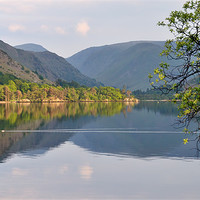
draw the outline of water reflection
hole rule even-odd
[[[123,133],[107,133],[103,134],[93,133],[92,134],[86,133],[79,133],[74,135],[70,140],[74,142],[77,145],[92,152],[103,154],[110,155],[146,158],[151,157],[177,157],[181,158],[190,157],[197,157],[197,152],[195,148],[195,144],[191,142],[187,145],[182,144],[183,139],[185,136],[181,133],[164,133],[160,134],[158,133],[154,134],[150,133],[148,134],[139,133],[129,134],[121,132]]]
[[[96,154],[102,154],[120,156],[126,156],[147,158],[152,156],[167,157],[196,157],[196,151],[193,143],[186,145],[182,145],[182,139],[186,136],[172,126],[177,114],[177,110],[175,106],[168,102],[142,102],[136,105],[120,103],[88,103],[56,104],[10,104],[0,105],[0,123],[1,129],[30,130],[34,130],[31,132],[22,131],[24,132],[0,133],[0,158],[1,162],[14,153],[19,153],[30,157],[42,155],[53,148],[56,148],[68,141],[72,142],[77,145],[86,150]],[[83,178],[89,178],[93,171],[88,167],[83,167],[79,170]],[[62,173],[66,172],[69,167],[66,166],[59,171]],[[40,132],[34,132],[35,129],[40,130]]]
[[[27,176],[28,174],[28,170],[27,169],[13,168],[11,173],[12,173],[13,176]]]
[[[80,167],[80,172],[81,178],[86,179],[84,180],[88,180],[91,179],[93,172],[93,168],[91,166],[87,165],[83,166]]]
[[[108,116],[112,116],[120,113],[129,108],[134,106],[134,103],[72,103],[68,104],[62,103],[57,103],[53,104],[0,104],[0,130],[8,130],[12,129],[17,130],[42,130],[70,128],[75,129],[79,129],[89,122],[94,120],[99,117]],[[49,133],[25,133],[27,132],[19,133],[21,132],[9,133],[0,133],[0,161],[7,157],[13,153],[31,151],[31,153],[25,153],[32,156],[42,154],[50,149],[58,146],[66,141],[71,137],[72,133],[64,133],[54,134],[53,132]]]
[[[144,110],[151,111],[155,113],[159,113],[163,115],[169,115],[167,116],[172,115],[170,116],[178,115],[178,112],[177,105],[174,104],[169,102],[153,101],[142,101],[133,108],[136,110]]]
[[[39,104],[25,105],[6,105],[2,106],[4,111],[1,120],[4,124],[0,127],[14,129],[16,131],[0,133],[0,159],[2,163],[0,165],[0,199],[164,199],[199,199],[200,195],[199,184],[199,161],[194,158],[196,153],[193,144],[183,145],[182,138],[185,136],[172,126],[176,116],[176,109],[169,103],[141,102],[141,104],[134,105],[118,104],[102,104],[97,105],[89,104],[78,104],[66,105],[62,104],[54,105],[43,105]],[[14,118],[8,117],[18,115]]]
[[[112,116],[120,113],[128,108],[129,109],[135,105],[134,103],[112,103],[64,103],[42,104],[0,104],[0,130],[9,129],[33,129],[40,128],[46,122],[50,121],[54,119],[61,120],[69,119],[71,118],[76,119],[83,116],[95,116],[93,117],[102,116]]]

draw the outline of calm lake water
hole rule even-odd
[[[107,103],[36,104],[0,104],[0,130],[6,130],[0,134],[0,199],[200,199],[199,185],[200,181],[200,162],[198,153],[195,148],[195,143],[183,144],[184,133],[173,125],[176,119],[177,111],[176,107],[168,102],[159,103],[155,102],[140,102],[139,104]]]

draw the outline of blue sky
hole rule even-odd
[[[157,26],[157,22],[166,18],[172,10],[180,10],[185,0],[0,0],[0,39],[12,45],[15,45],[27,43],[33,43],[40,44],[49,50],[58,54],[64,57],[68,57],[81,50],[93,46],[98,46],[115,43],[139,40],[164,40],[172,37],[171,36],[167,29]]]

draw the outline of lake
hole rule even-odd
[[[169,102],[141,102],[137,104],[131,103],[97,103],[19,104],[0,104],[0,130],[4,130],[0,135],[0,199],[123,199],[200,199],[199,185],[200,165],[199,156],[194,142],[184,145],[182,139],[186,137],[182,132],[182,128],[178,129],[176,123],[177,107]]]

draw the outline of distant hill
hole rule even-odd
[[[36,44],[30,43],[26,43],[28,44],[25,44],[14,46],[15,48],[27,51],[38,52],[43,52],[48,50],[43,47],[43,46]]]
[[[158,66],[161,61],[165,61],[167,60],[159,55],[163,48],[165,42],[161,41],[148,41],[150,42],[142,41],[134,41],[132,42],[122,43],[97,47],[88,48],[78,53],[67,59],[68,63],[69,62],[78,69],[84,74],[96,79],[96,80],[100,81],[106,85],[108,85],[122,88],[124,84],[129,89],[140,89],[144,90],[150,87],[148,77],[148,73],[153,72],[153,69]]]
[[[7,53],[11,58],[19,63],[24,66],[37,73],[47,79],[48,79],[52,81],[56,81],[58,79],[62,79],[68,82],[75,81],[81,84],[81,85],[94,86],[99,86],[100,84],[101,83],[97,83],[95,79],[92,79],[85,75],[84,75],[77,69],[70,64],[63,58],[55,54],[48,51],[40,52],[36,52],[26,51],[19,49],[17,49],[7,44],[2,41],[0,41],[0,49]]]
[[[0,51],[0,73],[12,75],[18,78],[28,81],[33,82],[40,83],[45,82],[43,83],[48,83],[48,81],[42,80],[40,78],[37,74],[34,73],[29,69],[21,65],[8,56],[6,53],[1,50]]]

